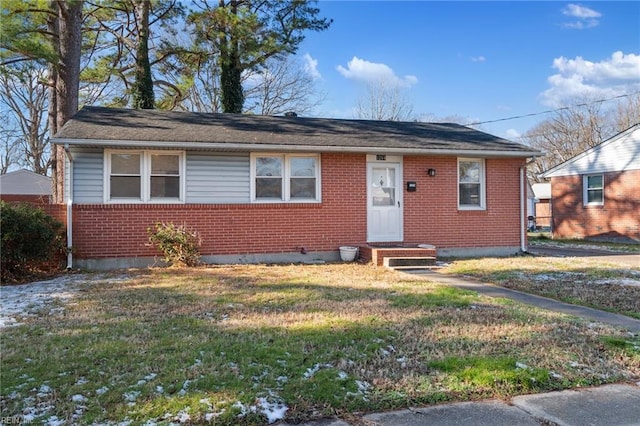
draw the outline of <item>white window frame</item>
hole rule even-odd
[[[590,174],[583,175],[583,206],[604,206],[604,198],[605,179],[604,174],[600,173],[594,173]],[[602,201],[596,202],[589,202],[588,194],[590,190],[602,190]],[[599,188],[589,188],[588,183],[589,177],[597,177],[601,177],[602,182],[602,186]]]
[[[186,156],[184,151],[146,150],[128,150],[106,149],[104,153],[104,202],[114,204],[175,204],[184,203],[185,197],[185,184]],[[140,168],[141,184],[140,199],[124,198],[111,198],[110,182],[111,172],[111,154],[139,154],[141,163]],[[151,198],[151,161],[152,155],[177,155],[179,158],[179,198]]]
[[[250,160],[250,191],[252,203],[320,203],[322,199],[321,192],[321,156],[318,154],[302,154],[258,153],[251,153]],[[282,159],[282,199],[262,199],[256,198],[256,158],[265,157],[278,158]],[[294,198],[292,199],[290,193],[291,169],[290,163],[292,158],[312,158],[316,161],[315,174],[315,190],[316,196],[314,199]]]
[[[486,210],[486,164],[484,158],[463,158],[461,157],[457,159],[457,190],[458,210]],[[466,183],[460,181],[460,162],[471,162],[478,163],[480,167],[479,185],[480,185],[479,193],[480,199],[480,204],[478,205],[460,204],[460,183]]]

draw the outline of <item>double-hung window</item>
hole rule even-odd
[[[592,175],[585,175],[583,178],[583,186],[584,190],[583,197],[583,205],[604,205],[604,179],[602,174],[594,174]]]
[[[458,158],[458,205],[460,210],[482,210],[486,208],[485,199],[485,164],[484,159],[462,158]]]
[[[251,154],[251,186],[252,200],[256,202],[315,202],[320,201],[320,159],[319,155],[297,154]]]
[[[109,200],[114,199],[141,200],[142,153],[125,153],[127,152],[118,153],[114,152],[108,156],[110,166],[109,179]]]
[[[184,152],[167,151],[105,151],[105,202],[183,202],[184,164]]]

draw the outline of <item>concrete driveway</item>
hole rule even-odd
[[[595,260],[611,262],[638,268],[640,267],[640,253],[635,253],[613,252],[612,251],[596,249],[592,248],[568,247],[557,246],[552,244],[535,244],[528,247],[529,252],[536,255],[558,257],[573,257],[592,258]]]

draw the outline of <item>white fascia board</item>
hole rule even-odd
[[[52,143],[59,145],[108,147],[160,149],[177,149],[237,151],[286,152],[313,152],[352,153],[377,153],[407,155],[462,156],[484,158],[529,158],[545,155],[539,151],[467,150],[443,149],[393,148],[376,146],[364,147],[332,146],[287,145],[279,144],[235,143],[187,142],[139,141],[76,139],[66,139],[52,138]]]

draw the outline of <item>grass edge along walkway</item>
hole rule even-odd
[[[636,334],[640,334],[640,320],[623,315],[604,311],[588,307],[568,303],[549,298],[502,287],[489,283],[482,282],[473,278],[455,276],[447,275],[433,271],[423,271],[417,272],[406,272],[413,275],[420,276],[430,280],[462,289],[474,291],[490,297],[503,297],[540,308],[553,311],[584,318],[614,326],[624,328]]]

